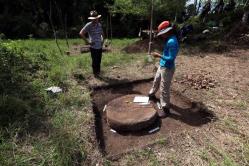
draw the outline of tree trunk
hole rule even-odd
[[[247,11],[245,11],[242,18],[242,23],[244,24],[248,24],[248,20],[249,10]]]
[[[199,10],[201,6],[202,2],[202,0],[199,0],[199,1],[196,13],[197,13],[197,16],[199,14]]]
[[[195,9],[194,7],[195,11],[195,14],[197,14],[197,7],[198,9],[197,4],[197,0],[194,1],[194,5]]]

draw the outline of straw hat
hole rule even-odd
[[[97,11],[93,10],[95,11],[90,11],[90,17],[89,15],[88,19],[91,20],[97,19],[101,17],[101,15],[98,15]]]

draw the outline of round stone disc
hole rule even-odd
[[[117,98],[111,101],[107,104],[106,111],[107,121],[110,127],[116,130],[129,131],[135,131],[143,129],[149,126],[154,123],[157,117],[157,112],[154,108],[152,102],[147,105],[140,105],[137,103],[133,103],[134,97],[140,95],[134,94],[130,95],[128,95]]]

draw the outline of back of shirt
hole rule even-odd
[[[83,31],[87,32],[89,34],[89,38],[92,43],[94,43],[90,46],[95,49],[101,49],[102,47],[102,39],[103,41],[102,37],[103,31],[102,27],[100,23],[95,24],[92,22],[87,23],[83,28]]]
[[[160,60],[160,65],[161,67],[165,67],[169,69],[174,68],[175,66],[175,59],[178,53],[179,49],[179,44],[177,39],[175,35],[170,36],[168,39],[167,39],[165,43],[163,52],[162,57]]]

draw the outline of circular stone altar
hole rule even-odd
[[[152,103],[151,102],[147,104],[143,105],[141,105],[138,103],[134,103],[133,101],[135,96],[141,96],[136,94],[131,94],[133,95],[128,95],[117,98],[111,101],[107,104],[106,110],[107,122],[111,128],[112,128],[119,131],[135,131],[143,129],[150,126],[150,125],[154,123],[157,117],[157,112],[154,108]]]

